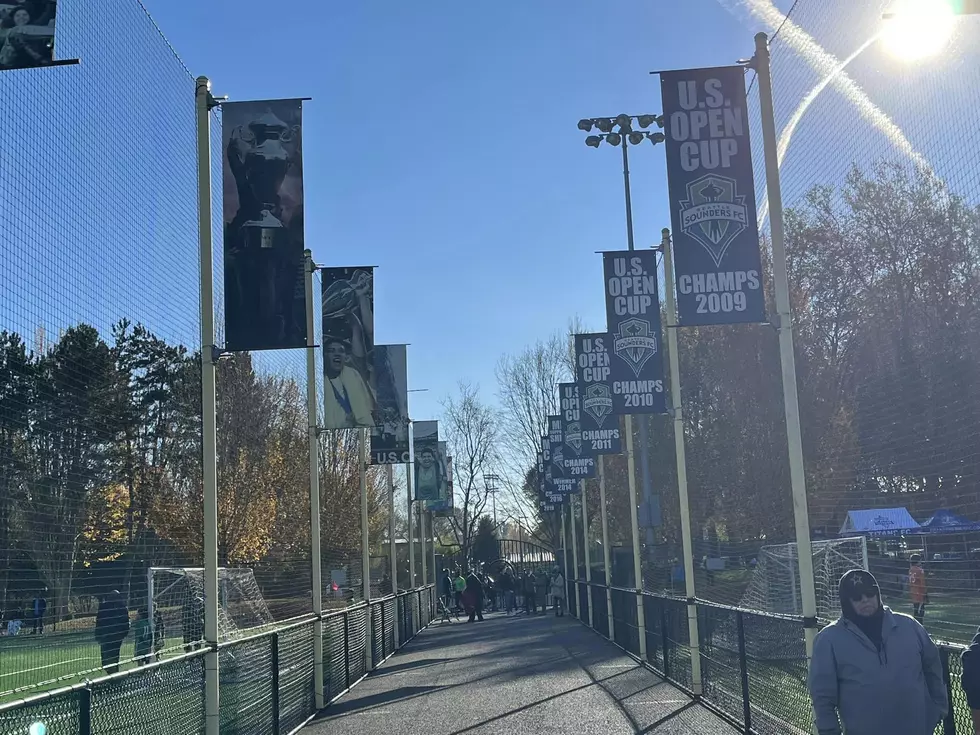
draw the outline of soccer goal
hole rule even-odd
[[[802,615],[797,548],[796,542],[762,547],[756,559],[756,565],[748,586],[741,599],[740,606],[747,609],[791,615]],[[848,570],[857,568],[868,569],[867,545],[864,536],[812,542],[812,554],[818,619],[825,621],[836,619],[840,612],[838,589],[839,578]]]
[[[147,573],[148,594],[147,607],[149,619],[155,635],[162,622],[168,646],[177,640],[187,643],[202,640],[204,635],[204,605],[205,593],[203,568],[177,567],[151,567]],[[218,620],[219,642],[233,639],[255,629],[275,622],[251,568],[218,568],[219,601]]]

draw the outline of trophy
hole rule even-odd
[[[229,145],[229,160],[240,192],[248,195],[249,202],[243,196],[240,206],[246,216],[241,226],[243,243],[246,248],[270,249],[276,246],[286,227],[281,218],[282,213],[279,192],[291,164],[291,151],[287,148],[297,137],[299,126],[292,128],[272,112],[267,112],[233,131]]]

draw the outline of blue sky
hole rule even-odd
[[[191,72],[211,76],[215,92],[236,99],[312,96],[305,109],[305,164],[308,244],[323,265],[377,265],[377,342],[409,342],[410,387],[430,389],[412,396],[412,417],[422,419],[439,414],[438,402],[460,378],[479,383],[489,400],[496,390],[493,368],[499,356],[550,334],[577,313],[593,329],[604,324],[599,250],[626,247],[621,164],[618,150],[587,148],[575,123],[583,117],[660,111],[658,80],[649,70],[727,64],[750,54],[760,23],[733,16],[715,0],[620,2],[614,10],[580,0],[428,1],[424,2],[301,0],[280,4],[243,0],[143,0]],[[660,229],[668,224],[662,147],[643,146],[631,156],[636,243],[639,248],[659,240]]]

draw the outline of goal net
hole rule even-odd
[[[740,606],[747,609],[790,615],[802,615],[802,610],[797,547],[796,543],[764,546],[756,558],[753,574],[740,602]],[[867,548],[864,536],[812,542],[812,555],[818,620],[825,621],[836,619],[840,612],[838,593],[838,581],[847,570],[858,568],[867,569]]]
[[[148,613],[155,635],[159,635],[158,626],[162,624],[167,647],[183,642],[187,644],[202,640],[204,636],[204,568],[172,567],[155,567],[148,570]],[[219,641],[232,639],[259,627],[274,623],[274,619],[256,581],[253,571],[248,568],[218,568],[219,605],[218,617]]]

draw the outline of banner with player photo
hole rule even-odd
[[[300,348],[307,347],[307,329],[304,274],[305,265],[303,169],[302,160],[302,100],[281,100],[225,103],[221,105],[223,140],[223,216],[224,230],[223,263],[225,350],[237,351]]]
[[[438,501],[440,497],[440,490],[446,481],[446,470],[439,461],[438,421],[421,421],[413,423],[414,473],[414,486],[415,500],[430,502]]]
[[[593,455],[622,453],[622,439],[618,416],[613,414],[612,390],[610,381],[611,363],[609,352],[610,336],[604,333],[575,334],[575,348],[576,382],[578,386],[582,411],[581,416],[582,439],[590,445]]]
[[[566,468],[565,457],[564,437],[562,431],[560,415],[552,415],[547,417],[548,439],[550,461],[546,467],[546,473],[549,468],[551,475],[551,483],[555,491],[564,495],[568,495],[577,491],[577,478],[571,476]]]
[[[324,381],[324,419],[324,429],[375,428],[377,411],[373,305],[373,267],[321,268],[322,284],[322,314]]]
[[[541,446],[539,470],[539,488],[542,499],[546,499],[550,503],[563,502],[564,496],[562,490],[557,487],[554,480],[551,463],[550,438],[546,435],[541,438]]]
[[[673,262],[679,324],[683,326],[765,322],[765,306],[761,275],[761,260],[747,109],[744,68],[740,66],[660,72],[661,80],[669,197],[673,232]]]
[[[451,459],[448,455],[448,447],[447,442],[439,441],[437,461],[440,468],[438,495],[435,500],[426,502],[426,509],[438,515],[444,515],[453,508],[453,502],[450,490],[451,482]]]
[[[54,53],[57,7],[56,0],[18,0],[18,2],[0,2],[0,70],[24,69],[60,65],[54,59]]]
[[[377,408],[375,415],[378,422],[371,430],[371,463],[376,464],[407,464],[411,461],[407,391],[407,345],[376,345],[374,349],[374,370]]]
[[[595,477],[597,473],[596,455],[592,450],[591,443],[583,438],[581,404],[578,384],[574,383],[558,383],[561,424],[564,446],[564,458],[566,474],[576,479],[585,479]]]
[[[603,253],[604,275],[606,295],[607,330],[611,339],[609,377],[614,415],[667,413],[666,403],[657,268],[657,252],[653,250],[608,252]]]

